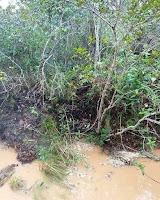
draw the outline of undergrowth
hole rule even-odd
[[[47,114],[43,117],[40,132],[42,133],[39,142],[38,153],[39,157],[42,162],[42,170],[50,177],[57,180],[62,179],[65,175],[65,170],[70,163],[77,161],[77,156],[71,148],[72,140],[73,136],[86,137],[88,141],[96,143],[103,147],[107,146],[111,149],[117,146],[121,148],[128,146],[132,149],[144,150],[148,148],[153,149],[159,139],[160,113],[160,54],[159,50],[160,44],[157,35],[160,29],[158,21],[159,19],[159,1],[142,1],[140,5],[138,0],[125,2],[123,0],[113,12],[112,8],[115,7],[114,2],[110,1],[106,7],[105,1],[89,1],[81,1],[75,0],[75,6],[69,1],[60,0],[58,1],[46,1],[35,0],[31,1],[21,1],[16,12],[12,6],[0,11],[0,18],[3,23],[0,23],[0,42],[1,46],[0,53],[0,108],[6,105],[8,112],[15,111],[24,114],[26,109],[29,107],[29,112],[37,118],[38,112],[44,110],[47,104]],[[83,9],[84,3],[86,3],[85,12]]]
[[[67,139],[62,133],[57,130],[56,125],[55,119],[53,117],[46,115],[48,116],[45,116],[42,122],[41,131],[43,133],[40,140],[40,144],[38,148],[38,154],[41,161],[41,169],[44,173],[51,181],[53,180],[57,181],[65,179],[64,178],[67,174],[67,167],[72,163],[74,163],[78,161],[78,157],[72,148],[72,141],[71,139]]]

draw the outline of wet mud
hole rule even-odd
[[[16,170],[13,176],[21,177],[25,181],[27,190],[15,191],[11,190],[10,185],[10,180],[4,186],[0,188],[0,200],[54,200],[95,200],[99,199],[104,200],[160,200],[160,184],[159,184],[145,176],[142,175],[141,170],[134,166],[125,166],[117,168],[109,164],[104,164],[108,161],[109,157],[106,152],[102,152],[102,149],[96,146],[79,142],[76,145],[79,150],[79,152],[83,152],[84,157],[83,162],[76,164],[68,169],[69,174],[66,178],[63,183],[51,183],[45,178],[40,170],[38,161],[34,161],[33,163],[29,164],[19,165]],[[1,143],[0,148],[0,170],[9,165],[13,164],[17,164],[20,162],[17,159],[17,154],[13,148],[6,149]],[[158,181],[160,181],[160,162],[156,162],[145,158],[141,158],[137,161],[145,165],[145,171],[149,176]],[[160,150],[156,150],[155,153],[160,156]],[[32,188],[32,190],[28,189]]]

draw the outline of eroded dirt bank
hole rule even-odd
[[[49,183],[43,176],[40,170],[38,162],[36,161],[31,164],[21,165],[17,167],[13,176],[17,176],[22,178],[26,183],[26,191],[12,191],[9,186],[10,180],[4,186],[0,188],[0,200],[71,200],[160,200],[160,185],[151,180],[147,177],[142,175],[140,170],[133,166],[125,166],[120,168],[116,168],[110,165],[103,165],[108,159],[107,153],[102,153],[100,148],[90,144],[78,143],[77,146],[80,152],[83,150],[86,163],[85,166],[80,163],[69,169],[70,174],[64,182],[66,184],[59,184]],[[7,166],[7,165],[19,163],[16,158],[17,156],[16,152],[12,148],[5,149],[1,143],[0,148],[0,170]],[[155,180],[160,181],[160,162],[155,162],[148,159],[139,159],[138,162],[142,163],[146,166],[144,171]],[[156,150],[156,154],[160,156],[160,150]],[[33,187],[34,186],[32,190],[27,190]]]
[[[0,140],[5,142],[8,146],[12,147],[16,150],[17,154],[17,158],[20,162],[27,163],[31,162],[36,159],[36,154],[35,150],[37,146],[37,143],[39,135],[37,132],[35,132],[33,127],[37,126],[39,118],[38,117],[33,115],[26,111],[21,113],[15,112],[11,112],[6,114],[2,114],[0,110]]]

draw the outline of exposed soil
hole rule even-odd
[[[34,107],[33,99],[26,100],[26,94],[21,92],[21,98],[17,98],[15,94],[13,98],[12,95],[8,98],[0,111],[0,140],[5,141],[6,145],[15,149],[18,153],[17,158],[22,163],[27,163],[31,162],[36,159],[36,150],[38,142],[39,135],[38,126],[40,126],[40,115],[37,116],[36,113],[29,112],[29,109]],[[87,127],[91,127],[93,123],[94,125],[97,110],[95,105],[92,103],[98,101],[87,100],[84,94],[80,94],[75,102],[60,102],[57,104],[53,101],[48,103],[50,109],[44,106],[43,109],[39,104],[39,109],[41,113],[50,115],[54,117],[57,124],[57,129],[60,130],[60,126],[62,122],[61,119],[66,123],[66,118],[74,121],[69,124],[70,128],[70,132],[74,134],[80,131],[83,133],[87,130]],[[119,136],[113,136],[109,141],[104,141],[104,149],[114,152],[116,150],[121,150],[125,148],[131,150],[131,148],[135,150],[140,150],[143,144],[143,140],[137,135],[128,133],[124,133],[121,137]],[[112,122],[117,118],[116,114],[118,111],[113,110],[114,116],[110,117]],[[1,94],[0,99],[0,105],[2,105],[3,99]],[[93,138],[99,138],[101,135],[94,135]],[[95,132],[94,128],[89,131]],[[118,132],[116,128],[113,132]],[[63,108],[65,108],[65,113],[63,112]],[[36,103],[37,108],[39,103]],[[10,103],[14,100],[13,104]]]
[[[26,111],[21,113],[20,113],[16,111],[14,112],[12,111],[11,113],[7,112],[6,114],[2,113],[0,113],[0,140],[5,141],[6,145],[12,147],[17,151],[18,155],[17,154],[17,159],[23,163],[25,163],[33,161],[36,157],[35,148],[36,150],[38,134],[33,129],[33,128],[37,123],[39,119],[35,116]]]

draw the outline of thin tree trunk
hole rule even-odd
[[[103,113],[103,108],[105,96],[108,89],[110,85],[112,76],[114,71],[116,67],[117,61],[117,55],[118,47],[116,43],[115,45],[114,57],[113,61],[110,71],[109,75],[107,79],[103,90],[101,96],[100,103],[98,111],[98,122],[97,133],[101,133],[100,132],[101,129],[104,116]]]
[[[94,65],[95,69],[98,61],[100,62],[100,41],[99,36],[100,22],[100,18],[97,19],[97,23],[95,18],[94,17],[95,30],[96,44],[95,54],[94,59]]]

